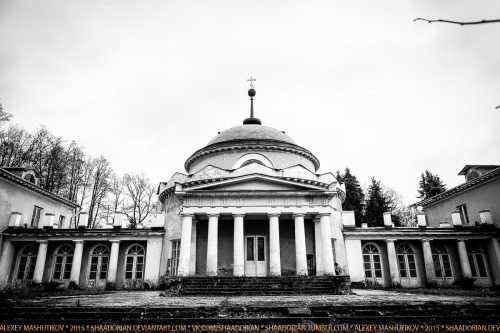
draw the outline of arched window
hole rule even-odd
[[[34,184],[36,183],[36,181],[35,177],[31,174],[26,174],[24,177],[24,179]]]
[[[128,249],[126,256],[126,260],[125,279],[130,279],[135,280],[142,279],[143,277],[144,264],[145,252],[144,248],[140,245],[133,245]]]
[[[90,262],[89,281],[105,280],[107,277],[109,258],[109,248],[104,245],[97,245],[93,250],[90,255]]]
[[[485,262],[486,262],[483,250],[480,246],[473,244],[467,244],[467,253],[470,266],[473,277],[480,278],[487,278],[488,276]]]
[[[453,278],[453,275],[451,267],[450,258],[448,251],[443,245],[439,244],[431,247],[434,267],[436,278],[440,279]]]
[[[401,278],[417,278],[417,273],[415,255],[413,248],[408,244],[404,243],[399,245],[397,250],[398,262],[399,269]]]
[[[365,278],[369,280],[374,280],[381,279],[382,277],[381,257],[379,249],[373,244],[368,243],[363,248],[363,258],[364,264]]]
[[[265,165],[262,161],[255,159],[249,159],[242,163],[241,167],[243,167],[249,165],[253,163],[256,163],[261,165]]]
[[[258,164],[266,166],[273,169],[273,165],[269,159],[265,156],[261,154],[257,153],[250,153],[244,155],[239,158],[233,166],[233,169],[237,169],[250,164],[253,163],[258,163]]]
[[[66,244],[61,246],[56,252],[54,260],[54,264],[53,279],[56,280],[66,280],[70,279],[74,250],[71,245]]]
[[[31,244],[23,248],[19,254],[18,261],[18,267],[16,275],[16,280],[23,282],[25,281],[29,281],[33,280],[34,271],[36,263],[38,249],[36,245]]]

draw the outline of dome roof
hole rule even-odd
[[[290,144],[297,145],[295,141],[283,132],[267,126],[259,125],[247,124],[233,127],[221,132],[208,143],[207,146],[214,144],[219,143],[230,141],[241,140],[269,140],[285,142]]]

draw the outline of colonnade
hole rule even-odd
[[[422,250],[425,268],[426,282],[429,284],[435,284],[437,280],[430,242],[434,239],[425,238],[420,240],[422,244]],[[396,239],[386,239],[389,268],[392,285],[399,285],[401,280],[395,243]],[[464,278],[472,278],[472,272],[465,242],[467,239],[460,238],[456,240],[461,271]],[[498,240],[492,237],[493,246],[496,258],[500,258],[500,246]],[[500,262],[498,266],[500,269]]]
[[[316,237],[317,257],[322,258],[315,263],[321,266],[319,270],[325,275],[335,275],[331,237],[330,218],[330,213],[318,213],[315,221],[316,227]],[[181,213],[182,220],[181,239],[178,269],[178,276],[188,276],[195,272],[192,268],[193,255],[192,250],[196,248],[192,243],[194,213]],[[233,261],[233,276],[245,276],[244,242],[244,220],[245,214],[241,213],[232,213],[234,224]],[[268,213],[269,223],[269,274],[273,276],[281,276],[279,217],[280,213]],[[291,216],[294,220],[296,275],[308,275],[304,221],[305,213],[296,213]],[[206,276],[216,276],[218,269],[218,223],[220,214],[210,213],[208,217],[208,226],[206,272]]]
[[[85,240],[73,240],[74,245],[75,243],[70,276],[70,281],[78,285],[79,285],[84,246]],[[33,282],[38,283],[42,283],[46,263],[49,241],[45,240],[38,240],[39,245],[33,277]],[[109,260],[109,264],[106,282],[114,284],[116,281],[120,240],[110,240],[111,246],[111,250]]]

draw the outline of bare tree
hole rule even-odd
[[[6,112],[5,111],[1,103],[0,104],[0,125],[5,122],[9,121],[11,119],[12,115]]]
[[[383,194],[389,204],[391,208],[391,212],[392,218],[396,226],[416,226],[416,217],[415,212],[406,205],[403,200],[403,196],[393,188],[385,184],[381,184]]]
[[[123,205],[123,209],[125,214],[129,220],[129,227],[134,228],[145,220],[151,212],[159,206],[159,202],[156,196],[156,188],[146,176],[142,174],[126,174],[123,178],[125,199]]]
[[[109,193],[111,186],[110,180],[112,175],[112,171],[108,161],[102,156],[94,160],[95,167],[92,176],[92,190],[90,195],[90,199],[88,212],[89,220],[89,227],[93,229],[99,226],[102,215],[100,212],[103,208],[104,204],[104,200]]]

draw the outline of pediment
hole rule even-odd
[[[293,191],[316,190],[324,190],[324,188],[314,185],[296,182],[284,179],[259,175],[252,175],[254,176],[237,177],[239,178],[228,179],[215,183],[207,183],[191,187],[190,190],[200,190],[207,191],[205,190],[224,191]]]

